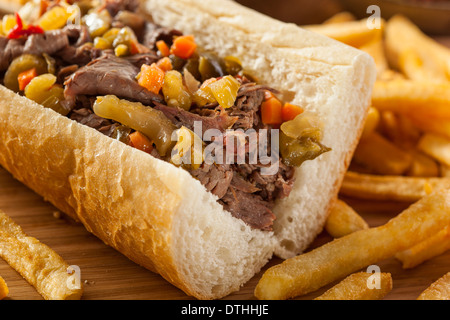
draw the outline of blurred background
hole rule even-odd
[[[376,5],[380,7],[382,17],[388,19],[397,13],[401,13],[409,18],[425,32],[431,35],[450,35],[450,0],[279,0],[275,1],[271,0],[237,0],[237,2],[283,21],[295,23],[301,25],[321,23],[335,14],[342,11],[348,11],[355,15],[359,19],[366,18],[371,15],[366,13],[367,8],[371,5]]]

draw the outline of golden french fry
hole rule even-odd
[[[385,176],[359,173],[348,171],[345,175],[340,191],[340,195],[356,198],[370,200],[391,200],[398,201],[413,202],[418,200],[427,194],[430,189],[435,191],[450,188],[450,178],[440,177],[417,177],[395,176]]]
[[[401,175],[409,168],[412,162],[412,155],[402,150],[379,134],[374,132],[360,141],[354,153],[353,160],[355,163],[374,170],[377,174],[394,175]]]
[[[406,115],[413,113],[420,117],[429,117],[450,119],[450,82],[440,83],[423,82],[407,80],[394,80],[390,81],[376,81],[373,89],[372,98],[372,105],[380,111],[390,111]]]
[[[407,78],[401,73],[397,71],[389,69],[382,71],[381,76],[379,73],[377,76],[377,80],[382,81],[404,80]]]
[[[441,178],[442,177],[450,178],[450,166],[444,165],[446,164],[439,163],[439,169]]]
[[[429,287],[422,292],[417,299],[418,300],[450,300],[450,272],[449,272],[430,285],[430,287]]]
[[[0,300],[4,299],[9,293],[9,290],[7,285],[4,279],[0,276]]]
[[[314,32],[322,34],[344,43],[351,46],[356,47],[360,47],[374,40],[382,38],[383,32],[384,20],[381,24],[381,28],[375,28],[371,29],[367,27],[367,19],[363,19],[358,21],[353,21],[331,24],[309,25],[303,26],[304,28]]]
[[[393,285],[392,278],[390,273],[378,273],[358,272],[350,275],[346,278],[320,296],[313,300],[379,300],[385,297],[392,289]],[[370,283],[372,277],[379,277],[379,288],[375,287]]]
[[[404,52],[400,53],[399,60],[398,64],[400,69],[405,74],[407,78],[416,81],[442,82],[448,81],[445,70],[438,65],[435,60],[420,56],[416,49],[406,49]]]
[[[368,113],[365,123],[363,131],[361,138],[362,139],[369,136],[374,132],[378,125],[380,120],[380,114],[378,110],[376,108],[370,107]]]
[[[442,163],[446,164],[446,165],[450,166],[450,139],[436,134],[427,133],[423,135],[418,144],[417,148],[426,154]]]
[[[345,11],[341,12],[340,12],[334,15],[322,23],[325,24],[331,24],[348,22],[355,21],[356,19],[356,18],[352,13]]]
[[[414,125],[410,119],[400,114],[396,114],[390,111],[384,111],[380,113],[380,120],[379,131],[385,136],[394,144],[400,148],[409,151],[415,149],[416,145],[422,134],[420,130],[416,127]]]
[[[408,176],[419,177],[438,177],[440,174],[440,169],[438,164],[435,160],[428,156],[420,152],[413,152],[413,158],[412,163],[410,167],[406,173]]]
[[[419,114],[409,113],[411,114],[405,115],[411,122],[414,126],[424,132],[434,133],[440,135],[444,136],[450,140],[450,119],[445,119],[427,116],[424,116]]]
[[[420,29],[404,16],[396,15],[387,22],[385,28],[385,41],[387,54],[389,62],[393,66],[417,80],[422,80],[434,81],[437,79],[441,79],[443,74],[450,80],[450,49],[440,44],[423,33]],[[413,74],[409,68],[415,68]],[[418,73],[417,68],[423,69]],[[427,79],[419,78],[423,76]]]
[[[81,283],[73,283],[73,277],[70,273],[69,265],[54,251],[49,247],[36,239],[25,234],[20,226],[18,225],[4,213],[0,210],[0,257],[4,259],[7,263],[19,273],[47,300],[69,300],[80,299],[82,292],[82,288]]]
[[[443,190],[426,196],[411,206],[382,226],[358,231],[332,241],[304,254],[288,259],[281,263],[270,268],[265,272],[255,288],[255,296],[259,299],[267,299],[271,300],[286,299],[306,294],[346,276],[363,268],[393,256],[397,253],[407,249],[428,238],[441,230],[443,226],[450,225],[450,190]]]
[[[342,200],[338,199],[332,208],[328,216],[325,226],[325,230],[333,237],[338,238],[357,231],[370,228],[367,223],[355,210]]]
[[[404,269],[412,268],[428,260],[441,254],[450,249],[450,226],[447,227],[431,237],[404,251],[397,253],[395,257],[402,262],[402,265]]]

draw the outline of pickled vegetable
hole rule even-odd
[[[198,105],[196,106],[202,107],[209,103],[213,103],[217,102],[216,99],[213,94],[209,85],[218,80],[216,78],[212,78],[210,79],[205,81],[200,87],[194,94],[193,97],[193,101]]]
[[[46,53],[43,53],[42,55],[46,62],[47,66],[47,72],[53,74],[57,73],[56,72],[56,60],[52,57]]]
[[[230,75],[234,76],[238,74],[243,69],[242,66],[241,61],[237,58],[233,56],[228,56],[224,58],[225,72]]]
[[[322,135],[322,125],[318,118],[308,112],[303,112],[293,120],[285,122],[281,125],[280,138],[280,151],[284,164],[291,166],[300,166],[304,161],[314,159],[320,155],[331,150],[331,149],[325,146],[321,143]]]
[[[166,156],[175,144],[171,140],[172,131],[176,130],[175,125],[161,112],[150,107],[147,107],[138,102],[132,102],[120,99],[112,95],[106,95],[108,96],[98,97],[93,107],[94,113],[101,117],[114,120],[137,131],[139,131],[152,140],[155,145],[157,150],[161,156]]]
[[[108,41],[111,45],[112,47],[112,44],[117,36],[121,29],[119,28],[111,28],[102,35],[102,39],[103,38]]]
[[[204,160],[203,153],[204,148],[204,144],[201,138],[192,131],[187,128],[183,126],[175,132],[176,134],[176,140],[177,142],[172,151],[171,156],[171,162],[178,166],[182,166],[186,169],[190,169],[194,170],[198,169]]]
[[[64,106],[62,103],[64,100],[64,89],[60,86],[55,84],[56,80],[56,76],[48,73],[36,77],[31,80],[29,84],[25,88],[24,93],[26,97],[34,101],[63,115],[67,115],[69,111]]]
[[[18,80],[18,75],[23,72],[30,69],[35,68],[38,75],[43,74],[48,72],[47,68],[47,64],[44,58],[36,55],[27,54],[23,54],[12,61],[4,76],[4,85],[11,90],[18,92],[20,91]]]
[[[98,36],[102,36],[110,27],[112,20],[110,15],[107,10],[103,10],[100,12],[93,12],[85,15],[82,19],[82,23],[87,26],[89,33],[93,39]]]
[[[59,29],[66,25],[67,21],[71,14],[64,8],[60,6],[55,6],[43,14],[39,19],[37,24],[45,31]]]
[[[131,132],[132,129],[130,127],[123,125],[118,125],[114,130],[111,136],[112,139],[118,140],[126,144],[129,144],[130,139],[129,136]]]
[[[114,52],[117,57],[120,57],[128,55],[130,50],[129,51],[129,47],[124,44],[120,44],[115,47]]]
[[[204,53],[200,55],[199,61],[199,65],[198,69],[201,76],[202,83],[203,82],[211,78],[215,78],[224,76],[226,74],[224,69],[225,69],[223,63],[219,57],[210,53]]]
[[[209,86],[213,95],[218,103],[224,108],[228,108],[234,105],[240,85],[238,81],[232,76],[225,76],[219,80],[210,84]]]
[[[94,47],[101,50],[112,49],[112,42],[111,42],[104,37],[96,37],[94,40]]]
[[[197,80],[201,80],[202,78],[199,71],[199,58],[197,57],[193,58],[191,58],[187,60],[186,64],[184,66],[184,70],[188,70]]]
[[[182,70],[185,65],[186,65],[187,61],[188,60],[183,59],[172,54],[168,56],[170,59],[174,70]]]
[[[10,31],[14,28],[16,24],[16,20],[15,16],[11,14],[6,14],[8,15],[4,15],[2,19],[2,31],[3,35],[8,35],[9,31]]]
[[[192,99],[191,95],[188,91],[184,86],[182,76],[180,72],[174,70],[166,72],[164,79],[164,83],[162,89],[165,100],[168,106],[179,107],[186,110],[190,109],[192,103]]]
[[[122,27],[116,35],[113,42],[112,43],[113,47],[116,47],[122,44],[123,45],[127,45],[125,46],[130,47],[131,43],[131,41],[137,41],[137,38],[133,31],[130,27]]]

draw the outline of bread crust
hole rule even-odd
[[[215,197],[185,171],[112,139],[43,107],[0,86],[0,164],[18,179],[68,215],[84,224],[87,230],[137,263],[159,274],[188,294],[200,299],[213,299],[222,297],[236,290],[262,268],[274,252],[281,257],[288,257],[301,252],[322,229],[329,209],[335,198],[361,132],[375,75],[375,68],[369,56],[332,40],[271,19],[229,1],[159,1],[147,0],[147,10],[155,13],[156,22],[163,24],[169,20],[158,20],[162,14],[171,14],[174,20],[182,14],[190,23],[181,19],[178,28],[184,32],[199,31],[203,24],[190,18],[204,12],[199,18],[205,23],[216,23],[223,33],[215,31],[213,36],[226,42],[233,38],[246,40],[246,46],[239,48],[219,47],[222,41],[212,43],[210,37],[201,32],[195,34],[201,45],[211,46],[237,56],[265,83],[273,85],[282,91],[285,99],[302,105],[324,117],[325,125],[336,122],[330,120],[334,114],[327,116],[331,104],[336,101],[341,112],[349,115],[347,141],[341,146],[333,146],[332,130],[326,131],[325,143],[335,148],[333,156],[324,155],[298,170],[294,196],[303,195],[307,197],[318,190],[305,185],[303,181],[310,178],[309,169],[326,178],[323,194],[310,199],[314,204],[285,199],[276,205],[275,233],[252,230],[241,221],[234,218],[217,203]],[[205,230],[224,231],[217,224],[224,224],[229,230],[229,237],[241,250],[234,260],[220,250],[202,253],[210,264],[205,271],[201,266],[186,266],[187,248],[179,249],[182,240],[178,233],[190,233],[181,224],[190,214],[205,218],[200,211],[208,211],[221,222],[210,221],[206,227],[198,227],[199,241],[190,245],[215,245],[215,238],[205,238]],[[211,274],[212,270],[219,268],[230,268],[222,274],[237,274],[234,278],[213,274],[208,278],[199,273]],[[196,197],[202,200],[190,204],[192,196],[185,191],[191,188],[197,190]],[[333,93],[339,86],[338,79],[345,83],[346,90]],[[301,85],[310,89],[316,85],[320,90],[309,94]],[[330,161],[338,161],[329,171],[321,172],[321,168],[328,168]],[[334,94],[339,98],[330,102],[325,97]],[[278,31],[265,34],[266,26]],[[283,67],[277,71],[272,64],[277,63]],[[218,247],[225,248],[225,236]],[[293,247],[286,246],[286,241],[292,241]],[[328,107],[322,111],[321,101]],[[158,4],[159,12],[151,9]],[[256,48],[262,48],[262,52],[256,53]],[[206,8],[218,8],[219,12]],[[347,88],[352,82],[355,88]],[[294,235],[300,230],[304,234]],[[335,52],[342,52],[338,58]],[[176,7],[179,12],[171,12]]]

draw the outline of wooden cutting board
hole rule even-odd
[[[35,193],[13,178],[7,171],[0,167],[0,208],[20,225],[28,235],[35,237],[52,248],[71,265],[78,265],[81,270],[81,278],[84,285],[84,293],[82,299],[90,300],[107,299],[131,299],[135,300],[148,299],[158,300],[175,299],[192,299],[157,275],[135,264],[113,249],[104,244],[80,225],[61,215],[59,211]],[[427,286],[450,270],[450,251],[410,270],[403,270],[399,262],[393,258],[378,263],[382,272],[391,272],[393,279],[394,287],[392,291],[385,299],[415,299]],[[372,203],[346,199],[366,219],[370,226],[379,226],[408,206],[403,203]],[[23,278],[4,261],[0,258],[0,274],[6,281],[11,291],[7,299],[24,300],[37,300],[43,298]],[[241,290],[226,297],[225,299],[255,299],[253,291],[262,273],[268,267],[282,261],[275,257],[263,270],[246,284]],[[332,239],[323,231],[311,246],[312,249]],[[330,285],[298,299],[312,299],[327,289]]]

